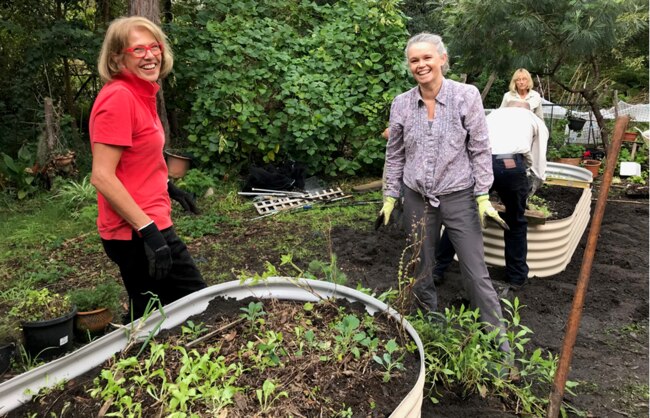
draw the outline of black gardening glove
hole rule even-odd
[[[194,198],[193,194],[187,192],[182,190],[176,186],[170,181],[168,181],[168,193],[171,199],[175,200],[180,203],[184,210],[196,214],[200,214]]]
[[[148,225],[139,231],[144,241],[144,245],[145,253],[147,257],[149,265],[149,275],[157,280],[164,279],[170,272],[172,265],[171,251],[162,234],[153,221]]]

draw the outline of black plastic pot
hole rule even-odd
[[[582,118],[573,117],[569,117],[571,118],[568,118],[568,126],[570,130],[575,131],[581,131],[586,122],[586,120]]]
[[[65,353],[71,348],[73,343],[74,320],[77,310],[75,306],[72,311],[65,315],[58,318],[42,321],[27,321],[22,323],[22,327],[25,344],[25,349],[32,359],[38,358],[42,360],[46,360]]]
[[[9,368],[11,364],[11,360],[13,356],[15,348],[15,344],[13,343],[8,343],[0,345],[0,374],[5,373]]]

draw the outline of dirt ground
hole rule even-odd
[[[592,417],[648,417],[648,200],[628,200],[618,189],[612,189],[600,231],[577,341],[574,350],[569,379],[580,383],[575,397],[566,394],[564,398],[579,410]],[[557,353],[561,351],[566,322],[569,315],[589,230],[589,225],[566,270],[551,277],[531,279],[521,290],[509,293],[508,298],[517,296],[525,307],[521,312],[522,322],[534,330],[531,346]],[[396,262],[403,247],[401,234],[395,230],[381,228],[377,233],[370,228],[365,231],[346,229],[335,230],[333,234],[333,247],[339,256],[339,261],[348,275],[361,281],[365,287],[381,289],[395,286]],[[423,417],[502,417],[515,416],[504,412],[498,402],[476,398],[460,400],[447,397],[444,402],[435,406],[425,401]],[[446,275],[444,284],[438,288],[440,308],[460,303],[460,275],[458,264],[454,262]],[[494,283],[503,283],[504,268],[490,266],[489,271]],[[593,190],[593,199],[597,198],[599,190]],[[596,205],[593,201],[592,216]]]
[[[565,400],[589,417],[648,417],[648,253],[648,199],[628,199],[621,187],[611,189],[600,232],[578,336],[574,351],[569,379],[579,383],[575,396],[565,395]],[[266,260],[277,265],[287,248],[309,247],[313,251],[313,237],[323,235],[317,231],[295,231],[293,226],[264,219],[257,222],[246,222],[243,235],[240,228],[220,227],[218,233],[191,241],[188,245],[209,284],[217,282],[213,274],[215,259],[219,262],[218,271],[243,270],[262,273]],[[348,275],[348,286],[355,288],[357,283],[380,291],[397,286],[397,268],[406,237],[396,228],[380,228],[377,232],[366,218],[354,227],[336,227],[331,230],[331,248],[338,258],[338,266]],[[521,312],[522,323],[535,331],[529,349],[539,347],[557,354],[561,351],[566,322],[568,317],[588,235],[587,228],[565,272],[546,278],[533,278],[519,291],[508,293],[510,298],[517,296],[525,307]],[[498,400],[475,397],[460,399],[449,394],[436,406],[424,400],[423,417],[511,417]],[[459,267],[455,261],[447,272],[445,282],[438,289],[440,307],[461,304]],[[70,250],[57,254],[89,275],[95,270],[113,268],[102,253],[95,256],[92,263],[80,265],[75,254],[75,245],[71,241]],[[490,267],[489,271],[495,285],[503,284],[504,268]],[[264,245],[258,240],[269,237],[285,247]],[[71,288],[84,277],[72,277],[61,286]],[[328,248],[315,250],[321,260],[328,260]],[[296,255],[294,259],[297,264],[310,262]],[[594,200],[598,195],[597,185],[593,192]],[[369,210],[375,211],[376,206],[369,206]],[[596,201],[592,205],[592,216]]]

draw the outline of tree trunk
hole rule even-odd
[[[52,152],[57,146],[59,141],[56,135],[57,129],[55,125],[57,122],[54,113],[54,108],[52,99],[47,96],[44,100],[45,135],[45,151],[42,156],[39,156],[42,161],[38,161],[43,167],[52,153]]]
[[[161,25],[159,0],[129,0],[128,12],[130,16],[136,15],[146,17],[157,25]],[[165,143],[167,146],[170,142],[170,133],[169,124],[167,116],[163,90],[161,81],[159,81],[160,89],[157,95],[157,111],[163,127],[165,135]]]
[[[160,9],[158,0],[129,0],[129,4],[128,13],[131,16],[135,15],[142,16],[147,18],[158,25],[160,25]]]
[[[70,68],[68,59],[64,56],[63,58],[62,56],[63,66],[64,90],[66,106],[66,113],[73,115],[75,114],[74,109],[74,103],[71,84],[71,79]]]
[[[112,20],[110,13],[110,0],[97,0],[97,12],[95,16],[95,24],[97,28],[106,27],[108,23]]]
[[[600,110],[600,107],[597,100],[597,96],[594,90],[588,87],[580,91],[580,93],[590,106],[601,132],[601,138],[602,144],[604,149],[607,150],[609,142],[608,139],[608,132],[604,122],[604,119]]]
[[[162,12],[164,20],[165,23],[169,23],[173,21],[172,4],[172,0],[163,0],[163,12]]]
[[[492,86],[497,77],[496,72],[492,71],[489,76],[488,80],[481,94],[481,98],[483,102],[484,101]]]

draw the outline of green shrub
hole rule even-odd
[[[74,289],[68,293],[72,303],[77,307],[78,311],[82,311],[86,312],[102,308],[107,308],[114,313],[118,313],[120,308],[120,296],[123,288],[117,282],[110,280],[93,287]]]
[[[18,152],[16,158],[12,158],[9,154],[1,153],[2,159],[0,159],[0,187],[19,199],[23,199],[35,193],[38,189],[36,179],[31,169],[36,160],[34,155],[27,146],[23,145]]]
[[[310,172],[354,174],[366,170],[380,171],[383,164],[385,142],[380,136],[387,123],[390,104],[394,96],[410,87],[402,53],[407,36],[404,17],[394,0],[348,0],[322,5],[306,1],[276,0],[252,5],[246,1],[223,2],[207,0],[204,7],[176,15],[169,29],[178,58],[173,84],[178,95],[172,100],[177,106],[191,108],[191,116],[181,122],[188,134],[189,149],[203,164],[221,174],[250,165],[288,159],[305,163]]]
[[[212,177],[199,169],[190,169],[183,178],[179,179],[176,183],[178,187],[196,195],[197,196],[204,196],[207,190],[212,187],[215,187],[216,183]]]

